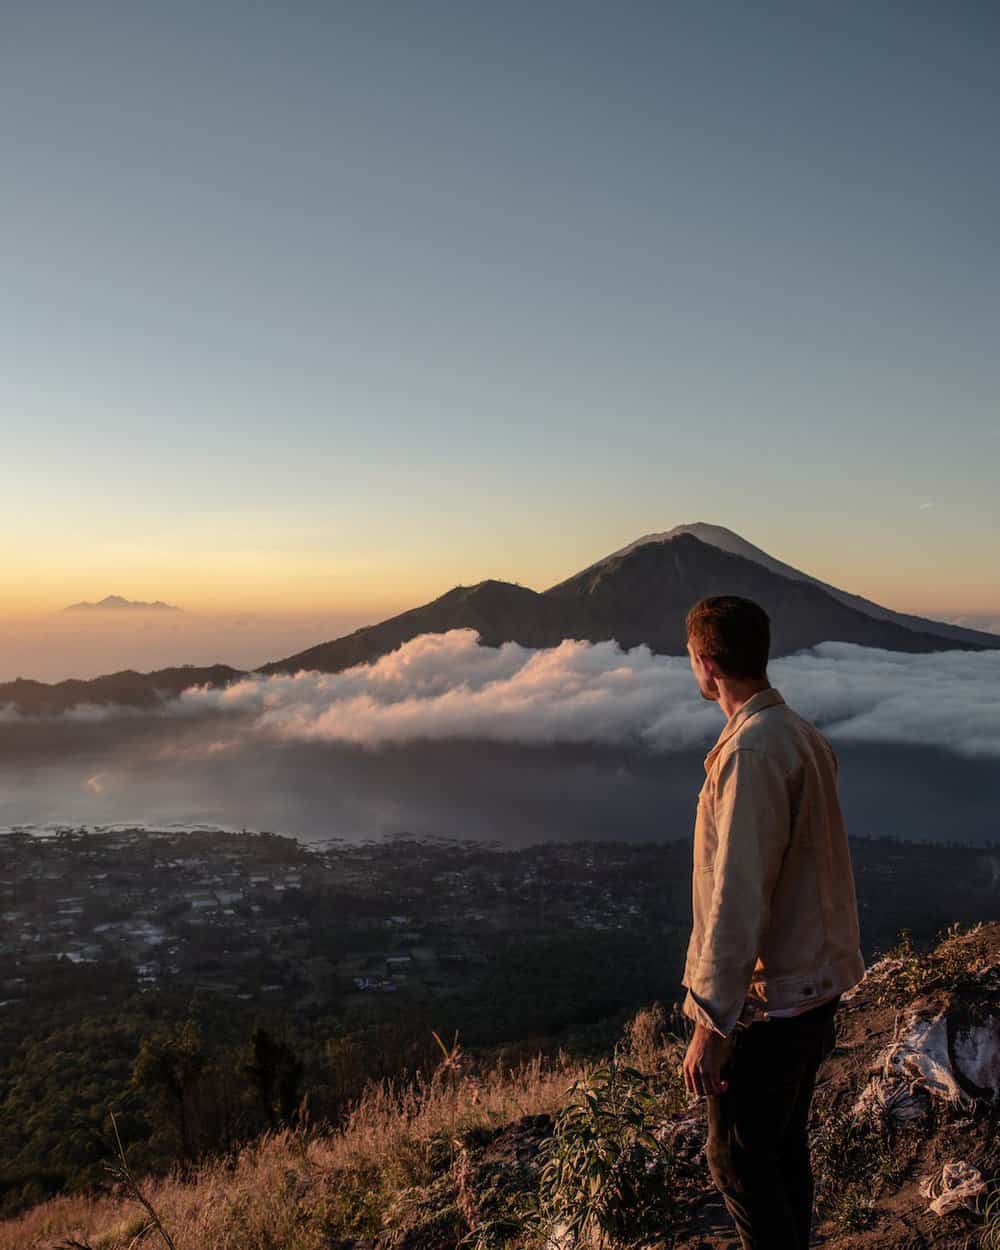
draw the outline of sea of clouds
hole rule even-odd
[[[643,748],[658,752],[689,748],[714,740],[720,729],[719,709],[699,695],[686,658],[653,655],[645,645],[624,652],[617,643],[567,640],[553,649],[530,649],[511,642],[496,648],[479,645],[475,630],[463,629],[417,637],[375,662],[334,674],[301,672],[293,676],[249,678],[221,690],[192,689],[166,708],[169,715],[187,718],[217,714],[237,718],[245,732],[288,741],[346,743],[376,747],[382,744],[456,738],[531,744],[589,743]],[[790,705],[819,726],[832,741],[930,745],[972,758],[1000,758],[1000,651],[907,654],[832,642],[769,663],[769,678]]]
[[[222,721],[226,728],[210,742],[191,749],[200,754],[229,750],[247,738],[368,746],[451,739],[491,741],[529,745],[591,744],[661,752],[688,749],[712,742],[721,728],[719,708],[699,695],[686,657],[657,656],[643,644],[625,652],[617,643],[568,640],[551,649],[534,649],[508,642],[497,648],[480,645],[474,629],[418,636],[373,663],[330,674],[303,671],[291,676],[249,677],[222,689],[192,688],[153,713],[140,709],[81,706],[64,713],[62,721],[89,722],[156,718]],[[769,662],[769,679],[790,705],[820,727],[832,741],[936,747],[969,758],[1000,758],[1000,651],[904,654],[835,641]],[[10,707],[0,709],[0,722],[23,719]]]
[[[335,673],[249,678],[222,690],[194,689],[151,710],[80,706],[62,716],[28,717],[0,708],[0,825],[196,822],[283,830],[308,840],[336,835],[352,839],[400,832],[497,839],[504,845],[584,837],[670,838],[688,835],[703,774],[703,758],[725,723],[719,707],[701,698],[686,658],[654,656],[643,646],[624,653],[616,644],[569,641],[554,649],[480,646],[473,630],[421,636],[374,663]],[[813,720],[837,744],[845,816],[852,832],[924,840],[956,839],[978,845],[995,840],[1000,770],[1000,652],[908,655],[831,643],[770,663],[769,677],[791,706]]]

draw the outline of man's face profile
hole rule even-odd
[[[716,680],[709,668],[711,662],[693,647],[689,639],[687,645],[691,668],[701,694],[704,699],[711,701],[718,701],[719,692]]]

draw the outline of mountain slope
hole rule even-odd
[[[285,673],[308,669],[333,672],[374,660],[412,638],[425,633],[439,633],[458,628],[472,628],[478,630],[484,644],[496,646],[507,640],[531,647],[553,646],[562,640],[561,624],[542,595],[528,588],[496,580],[487,580],[470,587],[459,586],[432,601],[375,625],[361,628],[344,637],[312,647],[291,657],[264,665],[258,671],[264,674]]]
[[[686,532],[661,541],[638,543],[541,593],[503,582],[484,582],[472,588],[457,588],[429,604],[348,636],[266,665],[261,673],[291,673],[308,667],[331,672],[374,659],[420,633],[467,627],[478,628],[488,646],[509,640],[536,647],[553,646],[566,637],[595,642],[615,639],[626,649],[642,643],[658,654],[685,655],[685,612],[695,601],[710,594],[739,594],[757,600],[772,617],[772,655],[779,656],[831,639],[904,652],[1000,647],[1000,639],[986,634],[987,643],[954,640],[874,618],[846,605],[818,585],[780,574],[756,562],[724,551]]]
[[[844,605],[875,619],[889,621],[920,633],[943,637],[958,642],[966,642],[988,647],[996,647],[996,636],[983,631],[897,612],[862,597],[833,586],[774,557],[725,527],[702,522],[678,525],[669,531],[643,536],[585,569],[584,573],[593,572],[606,563],[631,552],[643,545],[668,542],[682,534],[690,534],[703,542],[757,563],[777,574],[808,583],[825,591]],[[565,582],[550,589],[558,590]]]
[[[153,707],[164,698],[176,697],[185,689],[198,685],[221,687],[246,674],[222,664],[204,668],[183,666],[143,673],[127,670],[89,680],[70,679],[50,684],[20,678],[0,685],[0,708],[7,703],[24,715],[55,715],[75,706],[86,705],[140,707]]]

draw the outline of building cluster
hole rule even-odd
[[[23,1005],[53,967],[130,969],[137,989],[192,988],[244,1000],[280,1000],[292,1006],[329,1005],[335,998],[404,992],[421,997],[452,992],[477,975],[500,944],[525,935],[575,929],[608,930],[639,925],[649,917],[642,898],[651,881],[628,854],[597,856],[589,844],[545,844],[508,852],[469,841],[401,838],[308,846],[281,835],[205,829],[28,827],[0,830],[0,1009]]]

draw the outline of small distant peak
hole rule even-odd
[[[119,595],[109,595],[99,601],[93,602],[83,601],[69,605],[63,611],[71,612],[82,611],[158,611],[179,612],[183,610],[178,607],[159,600],[151,602],[129,600]]]
[[[494,578],[487,578],[475,583],[467,584],[458,584],[452,587],[446,594],[452,596],[461,594],[468,595],[473,593],[494,590],[521,590],[528,589],[518,582]]]

